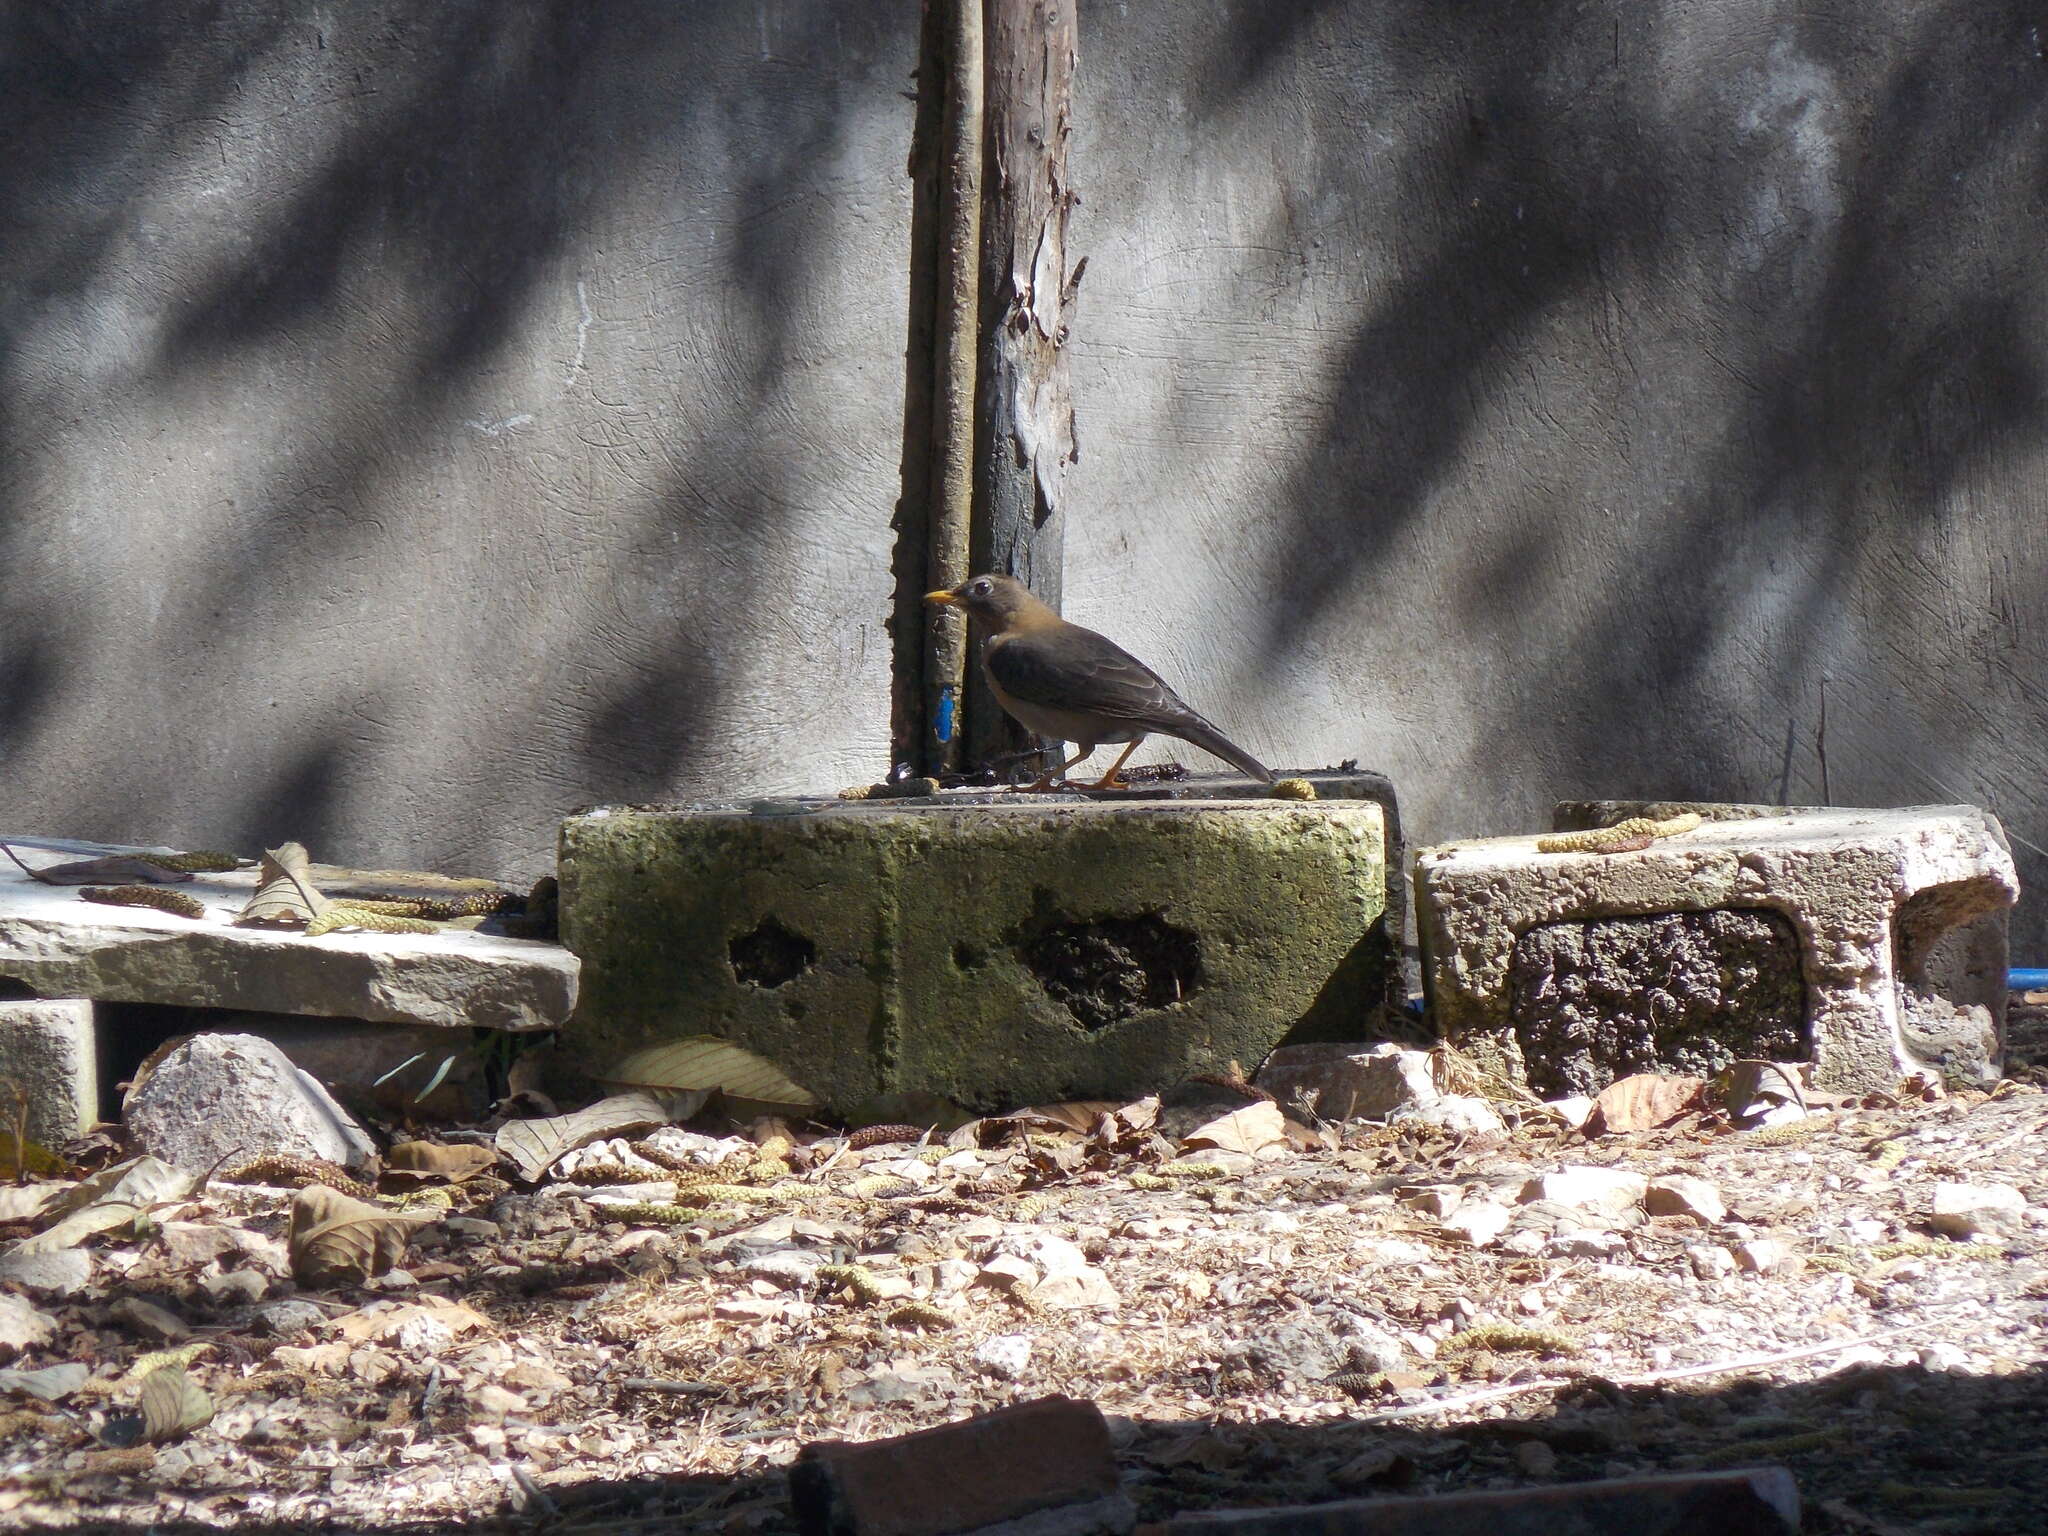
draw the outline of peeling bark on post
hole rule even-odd
[[[971,566],[1016,576],[1056,610],[1060,607],[1065,474],[1077,455],[1068,371],[1063,349],[1085,260],[1068,269],[1066,237],[1069,211],[1076,199],[1067,177],[1073,77],[1077,56],[1076,0],[987,0],[987,185],[981,247],[981,370],[977,406],[976,501]],[[967,682],[967,761],[1005,769],[1033,752],[1031,738],[1002,712],[976,668]]]
[[[938,316],[934,341],[933,446],[927,581],[930,588],[953,587],[968,577],[975,452],[974,413],[978,324],[978,259],[982,213],[982,160],[984,85],[982,0],[943,0],[948,16],[946,91],[937,265]],[[934,608],[927,622],[924,679],[923,759],[927,773],[955,772],[960,761],[967,638],[964,615],[954,608]]]

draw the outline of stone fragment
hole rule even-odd
[[[1732,1251],[1737,1265],[1744,1273],[1765,1274],[1784,1269],[1794,1260],[1793,1250],[1788,1243],[1775,1239],[1756,1239],[1737,1245]]]
[[[1366,800],[1046,801],[1023,797],[983,803],[792,801],[658,811],[605,808],[568,819],[559,840],[563,941],[583,958],[582,995],[560,1056],[597,1065],[672,1034],[679,1015],[718,1019],[720,1034],[762,1055],[841,1112],[885,1096],[922,1091],[973,1109],[1140,1095],[1190,1074],[1261,1060],[1290,1032],[1333,1034],[1386,1001],[1398,964],[1383,928],[1388,906],[1387,824],[1380,805]],[[877,1047],[877,1019],[889,1020],[886,1048]]]
[[[51,1341],[55,1335],[55,1321],[23,1298],[0,1293],[0,1363],[12,1360],[24,1350],[38,1347]]]
[[[1582,973],[1579,981],[1642,1001],[1642,1037],[1613,1041],[1614,1058],[1588,1070],[1720,1070],[1723,1056],[1778,1056],[1780,980],[1795,978],[1802,998],[1790,1024],[1823,1092],[1882,1091],[1921,1068],[1981,1074],[1996,1067],[2004,992],[1990,992],[1988,949],[1960,970],[1941,960],[1962,931],[2001,921],[2018,893],[2011,856],[1996,820],[1973,806],[1888,810],[1809,809],[1739,820],[1717,820],[1624,854],[1542,853],[1533,838],[1484,839],[1421,850],[1414,859],[1418,925],[1435,1017],[1447,1038],[1483,1062],[1532,1081],[1541,1070],[1524,1035],[1538,1011],[1581,1006],[1562,991],[1543,991],[1570,977],[1555,970],[1514,975],[1516,947],[1536,929],[1646,923],[1713,913],[1790,933],[1791,962],[1782,965],[1776,938],[1673,930],[1669,944],[1645,938],[1639,975]],[[1724,951],[1731,964],[1716,978],[1691,961]],[[1753,996],[1742,975],[1778,977]],[[1721,991],[1719,1004],[1709,1008],[1702,988]]]
[[[298,1070],[278,1046],[254,1036],[198,1035],[178,1045],[132,1086],[123,1109],[123,1120],[141,1148],[185,1169],[208,1169],[269,1154],[317,1158],[359,1169],[375,1156],[374,1143],[320,1085]]]
[[[2027,1201],[2020,1191],[2010,1186],[1995,1183],[1975,1184],[1945,1181],[1936,1184],[1933,1194],[1931,1224],[1935,1231],[1956,1239],[1967,1239],[1977,1234],[2008,1230],[2019,1223],[2027,1210]]]
[[[1282,1104],[1327,1121],[1386,1118],[1401,1110],[1431,1105],[1443,1098],[1435,1082],[1430,1053],[1381,1042],[1368,1046],[1345,1044],[1309,1044],[1284,1046],[1272,1052],[1256,1075],[1255,1083],[1273,1093]]]
[[[223,1307],[246,1306],[260,1302],[269,1291],[269,1281],[261,1272],[251,1269],[237,1269],[223,1273],[202,1276],[198,1283],[214,1305]]]
[[[1568,1165],[1528,1180],[1520,1191],[1520,1202],[1549,1201],[1587,1211],[1615,1216],[1640,1206],[1648,1185],[1647,1177],[1629,1170],[1585,1165]]]
[[[92,1259],[89,1252],[81,1248],[68,1248],[60,1250],[25,1254],[11,1253],[0,1255],[0,1283],[13,1285],[41,1297],[60,1300],[77,1294],[89,1284],[92,1273]]]
[[[560,945],[457,929],[401,934],[335,932],[312,940],[295,931],[231,926],[229,920],[255,891],[256,870],[201,875],[176,886],[208,907],[201,921],[147,907],[107,906],[79,901],[75,889],[40,884],[9,865],[0,869],[0,976],[15,978],[42,996],[316,1015],[389,1023],[434,1025],[466,1032],[473,1027],[524,1030],[556,1029],[568,1019],[577,1001],[578,961]],[[82,856],[78,843],[61,852],[36,846],[37,839],[5,839],[37,868]],[[144,850],[93,844],[96,853],[133,854]]]
[[[1716,1225],[1726,1218],[1727,1206],[1718,1189],[1709,1181],[1689,1175],[1664,1175],[1650,1180],[1643,1198],[1644,1209],[1651,1216],[1688,1216],[1704,1225]]]
[[[0,1083],[8,1084],[8,1093],[25,1095],[27,1139],[49,1150],[60,1147],[97,1123],[99,1108],[94,1005],[87,1001],[30,999],[0,1002]],[[6,1128],[13,1130],[15,1110],[11,1105],[6,1108]]]
[[[1066,1536],[1130,1531],[1136,1514],[1121,1490],[1108,1426],[1096,1405],[1063,1397],[1050,1397],[892,1439],[862,1443],[820,1442],[804,1446],[788,1476],[799,1527],[806,1536],[947,1536],[1029,1517],[1031,1531]],[[1052,1510],[1067,1518],[1060,1524],[1047,1523]]]
[[[1513,1211],[1493,1201],[1472,1201],[1463,1205],[1440,1223],[1444,1231],[1461,1238],[1475,1248],[1487,1248],[1504,1233],[1513,1219]]]
[[[1627,1250],[1627,1240],[1619,1233],[1594,1229],[1578,1229],[1555,1233],[1542,1243],[1541,1251],[1553,1257],[1589,1259],[1599,1261],[1610,1260]]]
[[[120,1296],[108,1309],[113,1319],[141,1337],[161,1343],[175,1343],[191,1335],[192,1330],[185,1322],[160,1304],[138,1296]]]
[[[814,1282],[817,1272],[825,1263],[825,1256],[812,1250],[788,1249],[769,1252],[747,1260],[742,1266],[742,1273],[749,1278],[763,1280],[787,1290],[803,1290]]]
[[[1734,1273],[1738,1262],[1735,1255],[1727,1247],[1711,1244],[1698,1244],[1687,1248],[1686,1252],[1689,1263],[1696,1277],[1702,1280],[1711,1280],[1724,1278]]]
[[[316,1304],[296,1298],[285,1298],[259,1307],[253,1321],[254,1331],[269,1337],[290,1339],[319,1329],[328,1321],[328,1312]]]
[[[1440,1220],[1450,1214],[1463,1201],[1464,1191],[1457,1185],[1438,1185],[1411,1191],[1402,1196],[1402,1204],[1419,1213]]]
[[[1398,1121],[1415,1121],[1436,1126],[1456,1134],[1477,1135],[1498,1133],[1505,1130],[1505,1122],[1490,1102],[1483,1098],[1469,1095],[1444,1095],[1432,1103],[1417,1105],[1398,1112],[1392,1118]]]
[[[1693,1473],[1514,1489],[1375,1498],[1316,1505],[1209,1511],[1177,1515],[1148,1530],[1148,1536],[1560,1536],[1693,1536],[1698,1533],[1739,1533],[1743,1536],[1793,1536],[1800,1528],[1800,1499],[1792,1474],[1780,1467],[1758,1467],[1732,1472]]]
[[[1031,1335],[1022,1333],[995,1334],[983,1340],[976,1348],[974,1358],[984,1369],[1005,1380],[1016,1380],[1024,1374],[1032,1352],[1033,1340]]]

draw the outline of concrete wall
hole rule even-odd
[[[1396,0],[1083,0],[1073,250],[1091,256],[1074,343],[1081,460],[1069,482],[1068,609],[1145,654],[1248,746],[1288,766],[1352,756],[1394,774],[1421,839],[1534,827],[1556,796],[1982,802],[2005,818],[2027,879],[2048,881],[2048,217],[2048,16],[1985,0],[1755,0],[1547,5]],[[890,513],[899,486],[912,0],[593,6],[576,0],[334,5],[15,6],[0,36],[0,826],[240,846],[296,834],[320,857],[530,873],[545,862],[554,818],[577,803],[848,784],[886,755]],[[2040,910],[2022,920],[2018,958],[2048,953]]]

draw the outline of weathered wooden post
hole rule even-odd
[[[1064,345],[1085,259],[1068,269],[1067,218],[1076,198],[1068,180],[1067,159],[1078,38],[1076,0],[986,0],[986,125],[980,271],[980,365],[976,413],[975,502],[969,549],[972,568],[1012,574],[1057,610],[1061,604],[1065,473],[1076,456],[1073,412]],[[976,666],[967,677],[966,763],[1004,768],[1031,751],[1030,737],[997,706]]]

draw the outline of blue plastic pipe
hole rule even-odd
[[[2048,968],[2014,968],[2008,972],[2008,991],[2020,991],[2048,990]]]

